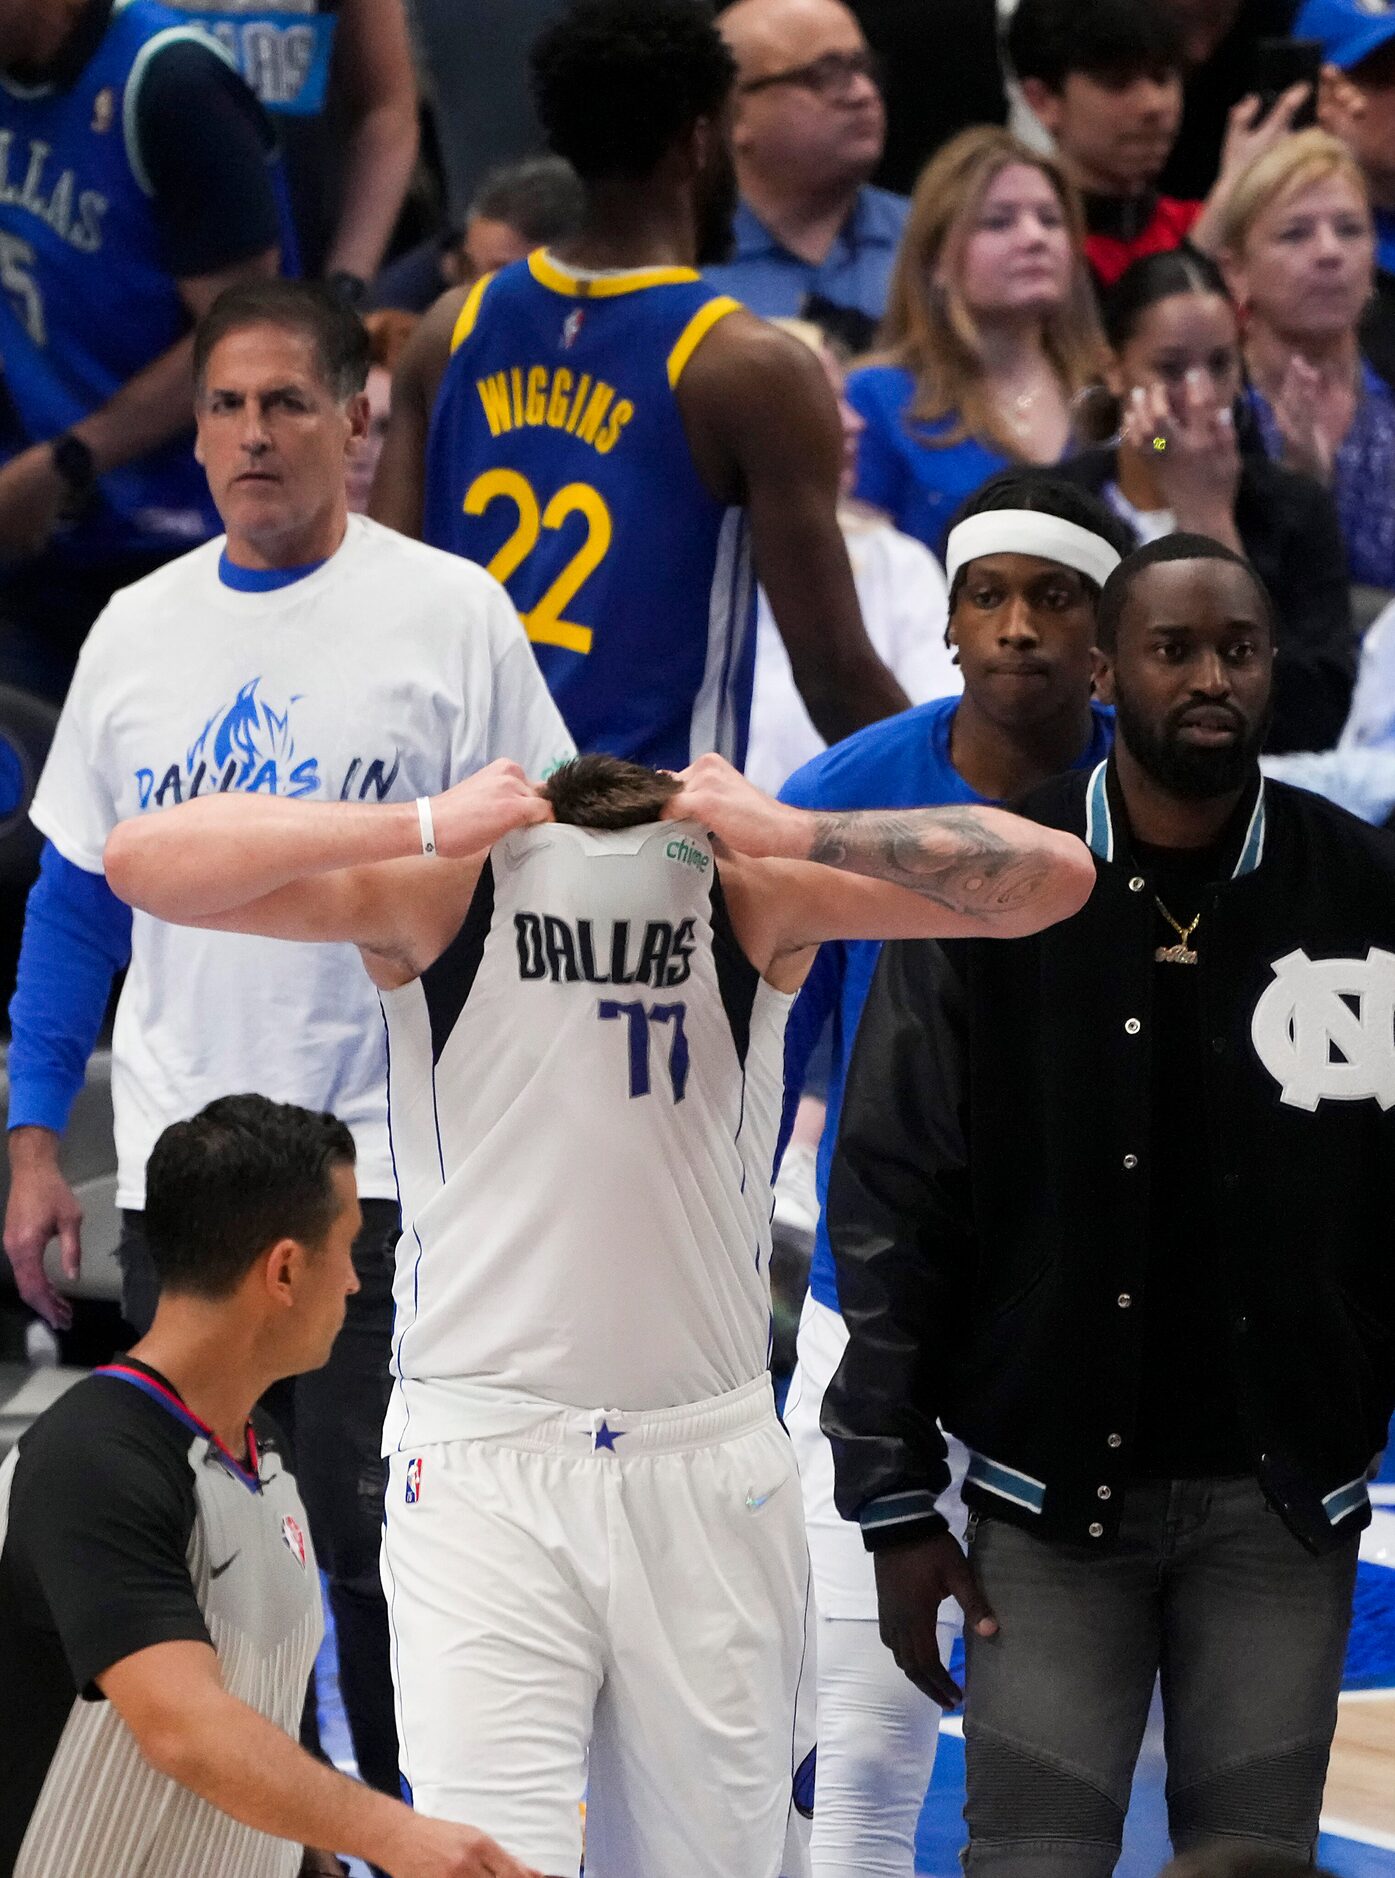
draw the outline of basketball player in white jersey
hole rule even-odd
[[[604,757],[581,758],[540,786],[504,762],[413,808],[218,795],[118,826],[106,847],[107,876],[121,897],[164,920],[305,940],[353,940],[381,994],[389,1038],[391,1132],[403,1204],[384,1554],[405,1777],[424,1811],[472,1821],[551,1878],[574,1878],[581,1853],[578,1802],[589,1787],[586,1858],[590,1878],[777,1878],[799,1862],[783,1848],[813,1760],[796,1715],[810,1593],[799,1489],[767,1375],[770,1173],[781,1096],[783,1031],[789,1003],[822,939],[1027,934],[1077,911],[1094,883],[1093,863],[1077,839],[989,808],[814,815],[773,802],[713,755],[676,778]]]

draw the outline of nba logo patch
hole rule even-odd
[[[101,88],[94,100],[91,128],[92,132],[99,135],[107,134],[115,119],[115,93],[110,86]]]
[[[562,328],[561,343],[563,349],[571,349],[579,334],[585,318],[583,309],[576,308],[569,313]]]
[[[405,1481],[405,1504],[412,1505],[418,1503],[420,1496],[421,1464],[420,1456],[409,1460],[406,1470]]]
[[[306,1563],[306,1545],[303,1532],[296,1520],[291,1515],[284,1515],[281,1524],[282,1539],[303,1570]]]

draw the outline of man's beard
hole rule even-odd
[[[1198,708],[1194,702],[1177,708],[1160,726],[1142,715],[1126,692],[1116,686],[1116,712],[1120,739],[1147,775],[1167,793],[1185,800],[1204,800],[1229,794],[1241,788],[1252,774],[1269,728],[1270,710],[1250,726],[1233,706],[1212,706],[1231,715],[1239,733],[1231,744],[1206,746],[1189,743],[1179,735],[1179,720]]]
[[[730,259],[734,248],[733,218],[739,197],[735,168],[728,155],[703,181],[697,204],[697,263],[699,267],[718,265]]]

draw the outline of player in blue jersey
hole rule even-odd
[[[994,478],[965,505],[950,541],[951,603],[949,637],[964,675],[964,695],[933,701],[871,728],[814,758],[788,781],[783,799],[811,811],[1001,803],[1066,768],[1094,766],[1109,752],[1113,717],[1089,697],[1095,606],[1104,576],[1132,544],[1128,529],[1102,504],[1047,473],[1008,471]],[[879,1639],[873,1564],[856,1527],[841,1520],[834,1507],[832,1456],[818,1423],[822,1397],[846,1343],[823,1210],[852,1042],[880,948],[874,941],[843,941],[823,945],[790,1019],[786,1066],[791,1101],[801,1089],[812,1047],[831,1019],[832,1047],[826,1118],[816,1166],[820,1219],[785,1416],[798,1454],[820,1619],[818,1638],[819,1786],[812,1845],[813,1878],[911,1878],[916,1824],[935,1756],[938,1716],[933,1703],[904,1677]],[[893,1551],[877,1567],[895,1569]]]
[[[84,632],[114,590],[217,532],[218,520],[192,450],[192,326],[226,285],[276,272],[285,237],[268,120],[217,44],[182,15],[152,0],[26,0],[0,6],[0,357],[12,419],[0,453],[0,677],[61,697]]]
[[[735,65],[697,0],[576,0],[533,48],[534,93],[552,148],[572,163],[586,188],[586,217],[577,237],[516,263],[435,309],[402,364],[371,514],[485,565],[505,584],[525,621],[543,672],[578,745],[673,769],[712,749],[740,764],[747,736],[754,653],[755,575],[766,589],[810,718],[829,740],[903,707],[906,699],[865,636],[835,510],[842,455],[838,416],[820,368],[804,349],[707,287],[697,267],[726,251],[735,196],[728,123]]]

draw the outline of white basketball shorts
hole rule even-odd
[[[878,1612],[872,1555],[866,1550],[858,1525],[839,1516],[834,1500],[833,1451],[819,1424],[823,1398],[847,1346],[848,1332],[841,1316],[808,1294],[804,1301],[797,1341],[798,1360],[787,1397],[784,1420],[797,1458],[819,1617],[827,1619],[877,1619]],[[961,1444],[949,1437],[952,1483],[937,1505],[961,1540],[967,1519],[959,1494],[968,1457]],[[957,1604],[947,1598],[939,1613],[940,1625],[960,1629],[963,1620]]]
[[[776,1419],[768,1376],[731,1394],[684,1408],[636,1413],[563,1410],[543,1424],[504,1437],[455,1441],[391,1455],[383,1554],[403,1769],[420,1812],[476,1825],[549,1878],[576,1878],[582,1851],[579,1804],[586,1797],[586,1878],[797,1878],[803,1853],[796,1806],[812,1776],[812,1596],[798,1480],[790,1443]]]

